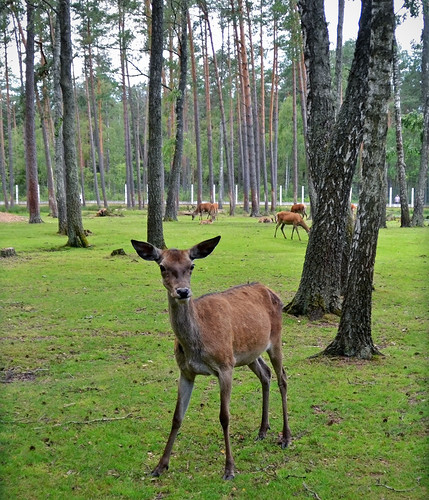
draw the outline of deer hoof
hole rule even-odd
[[[231,480],[235,478],[233,477],[235,477],[233,472],[228,472],[230,473],[225,472],[225,474],[223,476],[223,480]]]
[[[168,470],[168,465],[165,466],[159,465],[151,472],[151,476],[154,477],[158,477],[165,471],[163,470]]]

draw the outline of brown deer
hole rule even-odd
[[[296,229],[300,242],[301,240],[298,230],[298,226],[299,226],[305,229],[308,234],[310,231],[310,229],[304,221],[302,216],[300,214],[286,211],[282,211],[277,213],[277,225],[276,225],[274,237],[276,237],[277,230],[280,225],[282,233],[285,239],[287,239],[283,229],[285,225],[293,225],[291,239],[293,239],[293,234]]]
[[[200,219],[202,219],[203,212],[208,214],[207,219],[211,214],[212,208],[212,204],[208,202],[206,203],[199,203],[197,206],[195,211],[191,213],[192,217],[192,220],[194,220],[195,216],[198,215],[200,216]]]
[[[167,290],[170,320],[175,336],[175,357],[180,370],[177,401],[170,434],[163,454],[151,475],[158,476],[168,468],[173,445],[189,403],[196,375],[215,375],[218,379],[220,390],[220,422],[223,429],[226,459],[223,479],[234,478],[234,465],[229,436],[229,410],[233,367],[247,365],[260,380],[262,387],[262,419],[257,439],[265,438],[269,427],[268,409],[271,371],[261,356],[262,352],[267,352],[276,373],[282,401],[283,417],[283,428],[279,443],[284,449],[292,440],[287,418],[287,387],[286,374],[282,365],[282,302],[276,294],[260,283],[255,283],[234,287],[220,293],[207,294],[193,300],[190,282],[195,259],[205,258],[212,252],[220,240],[219,236],[197,244],[188,250],[168,249],[161,250],[148,243],[130,240],[140,257],[149,261],[155,261],[160,267],[163,284]]]
[[[293,204],[291,208],[291,212],[300,214],[303,218],[304,216],[308,218],[306,211],[306,207],[305,204]]]

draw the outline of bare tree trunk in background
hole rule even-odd
[[[260,156],[259,160],[261,163],[261,168],[263,173],[264,191],[264,203],[265,213],[269,212],[268,176],[267,170],[266,151],[266,141],[265,136],[266,132],[265,121],[265,85],[264,62],[264,50],[263,39],[264,35],[262,15],[263,11],[263,0],[261,0],[260,7],[260,79],[261,89],[259,117],[259,129],[260,137],[259,141],[260,145]]]
[[[177,205],[179,194],[179,184],[180,172],[182,165],[184,128],[184,106],[186,94],[188,49],[187,48],[187,19],[188,9],[186,0],[181,0],[181,29],[179,41],[180,74],[179,78],[178,93],[175,112],[176,118],[176,132],[175,149],[170,176],[169,188],[167,196],[166,209],[164,219],[166,221],[170,220],[174,221],[177,220]]]
[[[26,62],[25,103],[25,138],[26,160],[27,186],[27,201],[29,213],[29,223],[42,223],[40,212],[38,192],[38,174],[36,144],[35,123],[35,90],[34,67],[34,23],[35,7],[31,2],[27,2],[27,29],[26,52]]]
[[[296,111],[297,103],[296,80],[296,64],[294,59],[292,62],[292,111],[293,133],[293,199],[294,203],[297,203],[298,189],[298,158],[297,135],[297,109]]]
[[[4,137],[3,126],[1,125],[0,128],[0,171],[2,186],[5,209],[7,212],[9,209],[9,199],[7,185],[6,171],[5,160],[5,156]],[[0,125],[3,124],[3,96],[0,88]]]
[[[423,128],[422,146],[421,150],[419,174],[414,205],[412,221],[412,225],[423,227],[424,223],[423,215],[424,201],[424,196],[426,185],[429,157],[429,5],[427,1],[423,3],[423,19],[424,23],[422,37],[423,42],[422,59],[422,82],[421,86],[422,92]]]
[[[75,127],[75,104],[71,70],[72,58],[71,26],[70,13],[70,0],[59,0],[59,11],[61,42],[61,79],[60,81],[63,99],[63,137],[65,168],[67,209],[67,230],[68,240],[67,245],[73,247],[88,247],[89,245],[83,229],[80,201],[80,193],[78,177],[78,170],[76,154],[75,139],[76,132]]]
[[[214,182],[213,169],[213,145],[212,122],[211,106],[209,72],[208,43],[207,30],[208,18],[204,25],[204,40],[202,48],[204,75],[204,84],[206,108],[207,143],[208,171],[209,169],[209,199],[211,203],[214,203],[213,194],[213,186]]]
[[[277,21],[275,18],[273,29],[273,49],[274,47],[272,70],[271,89],[270,98],[269,121],[269,137],[270,159],[271,187],[271,211],[275,213],[277,206],[277,177],[275,167],[274,140],[274,125],[275,103],[275,86],[277,70],[278,58],[277,29]]]
[[[364,143],[362,159],[362,189],[360,194],[356,226],[353,240],[348,283],[344,300],[339,328],[335,339],[325,350],[323,354],[371,359],[373,355],[380,354],[373,342],[371,332],[371,311],[374,267],[381,209],[385,203],[383,193],[384,188],[385,150],[388,121],[387,117],[393,54],[394,15],[393,0],[373,0],[372,5],[371,54],[370,58],[368,103],[364,127]]]
[[[62,93],[60,84],[61,72],[61,62],[60,58],[61,50],[60,21],[57,13],[55,23],[55,30],[52,35],[53,41],[53,95],[54,117],[54,137],[55,167],[56,195],[58,211],[58,234],[67,235],[67,213],[66,196],[65,179],[64,160],[63,137],[63,110]]]
[[[335,107],[336,115],[338,115],[342,102],[342,60],[343,38],[344,11],[345,7],[345,0],[338,0],[338,13],[337,36],[336,48],[335,71]]]
[[[192,78],[193,99],[194,117],[195,136],[197,172],[197,204],[202,203],[202,165],[201,148],[199,111],[198,92],[198,86],[196,70],[195,52],[193,38],[191,20],[188,12],[188,25],[190,49],[191,60]]]
[[[165,248],[162,219],[163,215],[163,172],[162,149],[162,119],[161,84],[163,60],[163,0],[152,0],[151,46],[150,53],[149,78],[149,102],[148,131],[149,135],[148,142],[148,200],[147,233],[148,242],[159,248]]]
[[[396,141],[397,163],[397,171],[400,194],[401,212],[401,227],[410,227],[411,224],[408,203],[406,179],[406,170],[402,131],[401,107],[400,92],[400,80],[398,56],[398,49],[396,39],[394,39],[393,72],[394,107]]]
[[[11,105],[10,98],[9,70],[7,52],[7,43],[5,40],[4,55],[5,76],[6,90],[6,112],[7,128],[8,150],[8,158],[9,188],[10,206],[13,207],[15,203],[14,199],[15,195],[14,190],[14,163],[13,150],[12,127]]]

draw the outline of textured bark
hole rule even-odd
[[[176,133],[175,148],[172,166],[170,174],[169,188],[167,197],[166,210],[164,220],[172,220],[177,221],[177,209],[179,193],[179,185],[180,171],[182,163],[184,126],[184,105],[186,93],[187,71],[187,60],[188,56],[187,43],[187,4],[186,0],[182,0],[181,9],[181,30],[179,43],[180,73],[175,113],[176,117]]]
[[[429,157],[429,4],[427,1],[423,3],[423,17],[424,23],[422,37],[423,42],[422,61],[422,97],[423,119],[423,132],[421,153],[419,175],[416,192],[412,221],[412,225],[423,227],[424,223],[423,213],[424,203],[424,196],[426,185]]]
[[[323,353],[330,355],[352,356],[369,360],[374,354],[380,354],[373,342],[371,332],[371,305],[374,267],[381,209],[383,204],[385,149],[388,122],[387,117],[393,54],[394,17],[393,0],[373,0],[371,38],[371,46],[368,101],[364,129],[362,164],[362,189],[360,195],[356,226],[353,241],[348,284],[344,300],[343,309],[337,336]]]
[[[147,234],[148,242],[159,248],[165,248],[162,220],[163,212],[163,174],[162,151],[162,127],[161,104],[161,86],[163,55],[163,0],[152,0],[151,45],[149,75],[149,82],[148,151],[148,203]]]
[[[25,93],[25,138],[26,160],[27,188],[27,202],[29,213],[29,223],[42,223],[39,204],[38,193],[38,175],[35,128],[35,90],[34,67],[34,14],[35,7],[31,2],[27,2],[27,30],[26,53],[26,74]]]
[[[339,314],[341,309],[341,273],[343,252],[346,234],[346,226],[349,210],[349,194],[363,132],[363,121],[368,88],[367,80],[369,61],[369,53],[371,5],[370,0],[363,0],[359,33],[345,98],[333,130],[327,137],[318,127],[325,126],[331,128],[330,124],[325,123],[325,112],[329,113],[333,120],[333,108],[331,95],[326,95],[321,91],[312,90],[312,86],[326,83],[328,76],[316,75],[318,71],[324,74],[328,61],[311,59],[309,63],[309,93],[308,98],[310,107],[308,128],[309,146],[309,160],[317,194],[318,200],[311,230],[301,281],[296,295],[291,303],[286,306],[285,310],[295,315],[306,314],[313,318],[321,317],[325,313]],[[323,146],[319,142],[323,136],[327,142]],[[310,150],[319,147],[317,154]],[[327,151],[321,155],[320,149]],[[312,43],[317,43],[317,36]],[[315,102],[321,103],[315,107]]]
[[[337,36],[336,50],[335,67],[335,107],[336,113],[337,115],[341,107],[342,99],[342,59],[343,37],[344,12],[345,6],[345,0],[338,0],[338,13]]]
[[[58,233],[62,235],[67,235],[67,212],[66,201],[65,178],[64,162],[63,139],[63,113],[62,94],[60,85],[61,69],[60,53],[61,49],[60,24],[59,16],[57,14],[55,25],[55,32],[53,35],[54,44],[53,51],[53,67],[52,71],[53,77],[53,94],[54,116],[54,130],[55,168],[54,166],[56,185],[56,194],[58,213]]]
[[[402,131],[401,107],[400,100],[400,80],[398,60],[398,48],[395,40],[394,45],[393,74],[394,104],[395,126],[397,160],[397,171],[400,194],[401,212],[401,227],[410,227],[411,223],[408,205],[406,178],[405,169],[406,171]]]
[[[213,170],[213,143],[212,122],[211,103],[209,74],[210,74],[209,68],[208,47],[208,38],[207,34],[208,30],[208,17],[204,26],[204,41],[202,49],[204,74],[204,89],[205,93],[206,115],[207,139],[207,156],[209,175],[209,194],[210,202],[214,204],[213,193],[213,185],[214,181]]]
[[[88,247],[89,245],[83,229],[80,204],[80,196],[75,138],[76,133],[75,124],[75,105],[71,71],[72,57],[71,29],[70,10],[70,0],[59,0],[59,12],[61,39],[61,75],[60,82],[63,99],[63,137],[66,187],[67,225],[67,230],[68,240],[67,245],[73,247]]]

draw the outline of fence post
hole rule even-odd
[[[17,206],[19,203],[19,190],[18,185],[15,185],[15,202]]]
[[[392,187],[389,187],[389,207],[393,206],[392,205]]]
[[[411,205],[409,206],[413,207],[414,205],[414,188],[412,188],[411,191]]]

